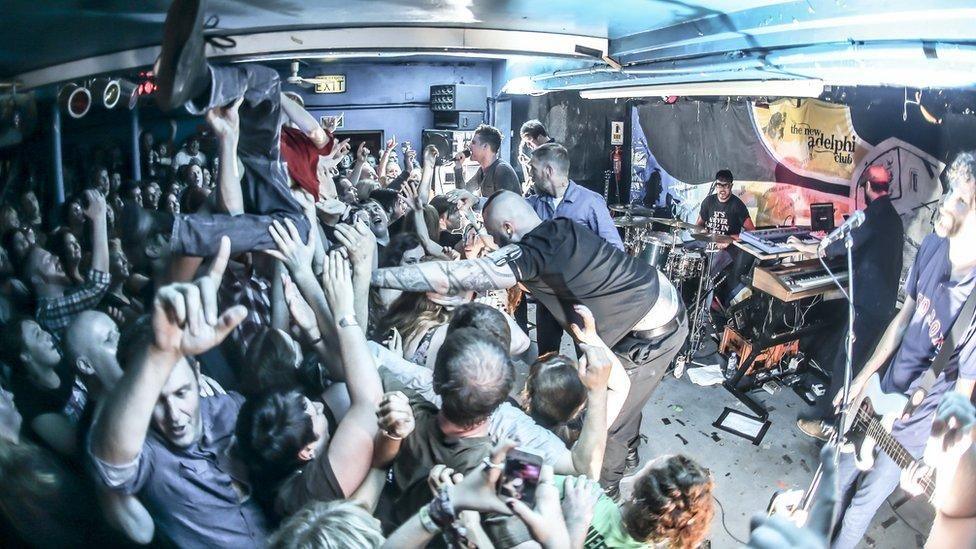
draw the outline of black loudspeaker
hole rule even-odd
[[[431,111],[476,111],[485,112],[488,94],[486,86],[461,84],[447,84],[445,85],[434,85],[430,87],[430,95]]]
[[[434,126],[441,129],[460,130],[474,130],[484,122],[484,112],[466,111],[434,111]]]
[[[439,157],[443,159],[451,158],[455,155],[454,146],[454,141],[453,132],[445,130],[423,130],[422,135],[422,151],[429,145],[433,145],[437,148]]]

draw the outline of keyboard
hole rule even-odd
[[[794,247],[786,242],[791,237],[795,237],[806,243],[815,243],[820,242],[811,236],[811,231],[809,227],[791,226],[793,227],[782,227],[744,231],[740,233],[741,240],[752,245],[767,254],[777,254],[797,251]]]
[[[788,264],[782,264],[770,266],[756,266],[753,275],[753,287],[785,302],[821,295],[826,299],[832,299],[842,295],[831,277],[823,267],[819,260],[815,259]],[[830,264],[831,269],[841,283],[845,284],[850,276],[842,262],[841,264]]]

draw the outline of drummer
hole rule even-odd
[[[570,158],[566,148],[554,141],[534,147],[529,163],[530,178],[536,193],[526,199],[531,207],[543,221],[559,217],[567,218],[591,230],[617,249],[624,251],[624,245],[610,215],[604,197],[577,184],[569,178]],[[536,322],[537,342],[540,355],[559,350],[563,329],[545,307],[536,307]]]
[[[716,174],[714,183],[715,193],[710,195],[702,202],[698,219],[696,224],[707,229],[711,233],[730,236],[736,239],[742,230],[753,231],[755,227],[748,210],[743,201],[732,193],[733,175],[729,169],[721,169]],[[716,292],[720,300],[727,301],[725,297],[734,295],[740,283],[738,270],[734,268],[735,257],[727,244],[717,244],[722,250],[716,254],[712,261],[710,273],[713,278],[725,273],[728,278],[724,285],[724,291]]]

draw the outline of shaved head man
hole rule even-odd
[[[480,259],[445,262],[431,262],[373,271],[373,286],[417,292],[423,291],[450,294],[468,290],[480,291],[509,288],[521,283],[546,308],[564,330],[576,319],[572,305],[581,304],[593,311],[599,335],[621,360],[631,379],[630,392],[616,421],[609,427],[602,478],[608,488],[615,489],[622,476],[627,455],[637,444],[642,408],[683,343],[688,330],[684,307],[673,285],[653,267],[627,255],[583,225],[565,217],[543,220],[526,200],[514,192],[500,191],[489,198],[483,208],[486,229],[502,248]]]

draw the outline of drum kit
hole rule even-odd
[[[623,230],[625,250],[631,255],[640,259],[664,273],[674,285],[688,306],[691,320],[688,350],[686,355],[688,362],[698,352],[704,340],[706,323],[714,282],[710,274],[711,263],[715,254],[734,240],[730,237],[708,232],[705,228],[679,220],[655,216],[655,211],[637,205],[611,205],[609,210],[623,215],[614,218],[614,224]]]

